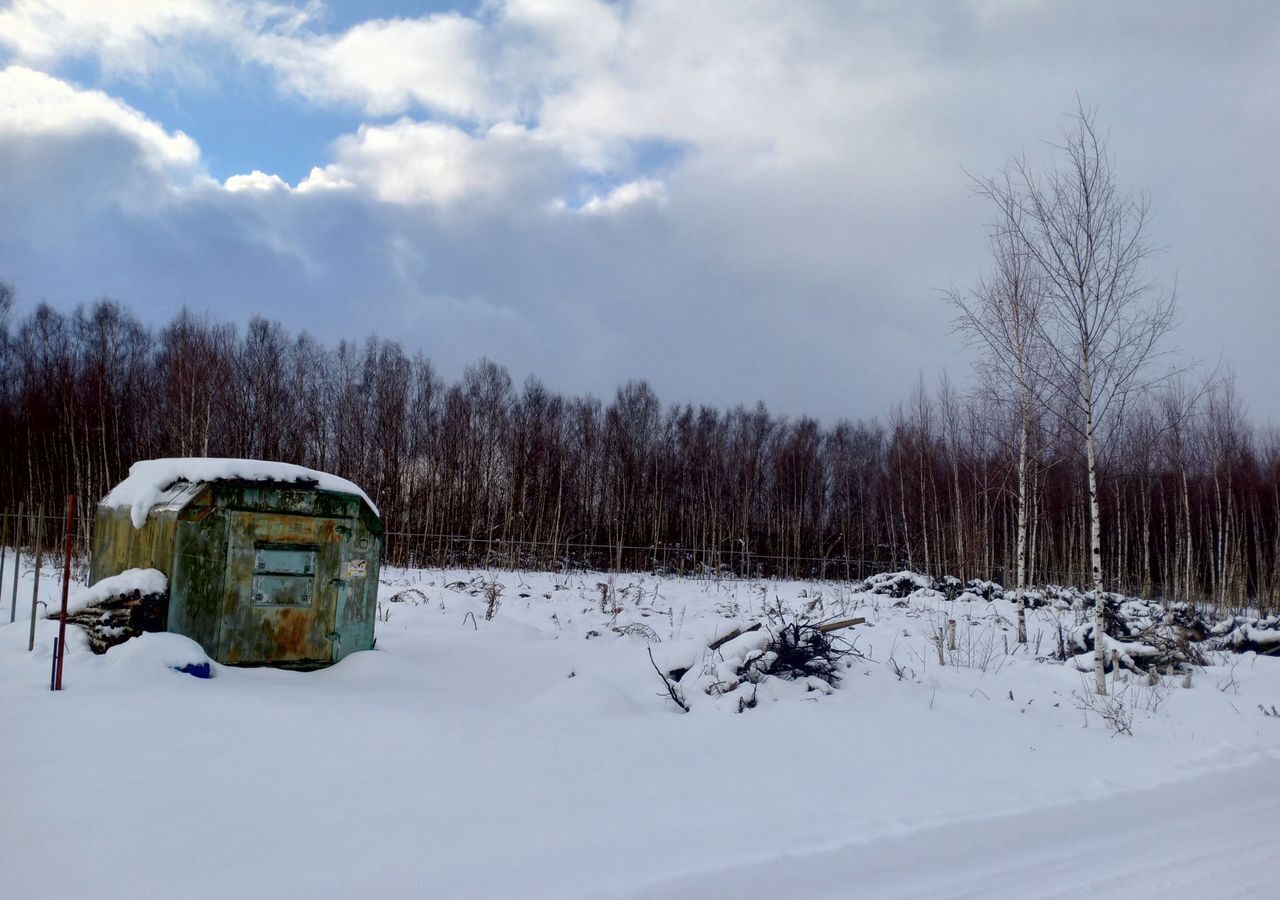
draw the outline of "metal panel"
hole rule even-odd
[[[280,575],[314,575],[316,571],[317,546],[311,545],[304,546],[272,544],[259,542],[255,546],[255,562],[254,569],[256,573],[268,573]]]
[[[186,511],[178,525],[174,549],[174,566],[170,584],[170,606],[169,629],[189,637],[201,644],[210,657],[219,661],[219,637],[226,568],[228,524],[224,513],[215,509],[206,508]]]
[[[173,567],[173,544],[177,521],[175,512],[152,512],[142,529],[133,527],[128,508],[111,508],[99,506],[96,512],[93,537],[93,552],[90,570],[90,584],[132,568],[155,568],[169,576]]]
[[[219,642],[219,659],[230,664],[279,664],[299,666],[325,665],[333,661],[337,635],[333,628],[339,592],[337,576],[341,559],[341,520],[270,512],[228,511],[228,548]]]
[[[374,644],[378,582],[378,569],[382,539],[370,534],[360,519],[350,520],[351,528],[346,535],[343,547],[342,589],[337,618],[339,639],[334,658],[339,659],[353,652],[372,649]]]
[[[254,606],[311,606],[315,589],[315,580],[313,576],[270,574],[258,574],[253,575],[251,601]]]

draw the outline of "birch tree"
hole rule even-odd
[[[1043,352],[1038,345],[1042,334],[1041,311],[1043,296],[1036,258],[1022,245],[1021,236],[1027,227],[1011,181],[1006,177],[998,189],[992,184],[982,183],[979,190],[997,203],[997,216],[989,231],[988,242],[993,262],[991,273],[982,276],[970,294],[951,291],[947,297],[958,312],[956,328],[987,351],[978,364],[979,371],[999,400],[1011,393],[1018,424],[1016,556],[1016,604],[1018,612],[1017,642],[1027,643],[1025,599],[1027,577],[1029,500],[1028,495],[1029,443],[1040,384],[1033,360]]]
[[[1080,108],[1063,137],[1056,162],[1042,173],[1033,171],[1025,161],[1014,161],[1006,179],[984,181],[982,189],[1005,214],[1013,245],[1032,262],[1044,298],[1034,324],[1044,357],[1033,361],[1042,383],[1056,392],[1069,411],[1071,425],[1080,435],[1086,465],[1089,518],[1089,553],[1095,617],[1095,689],[1100,696],[1107,693],[1105,677],[1104,587],[1101,546],[1102,531],[1098,465],[1099,445],[1110,416],[1120,417],[1128,400],[1154,383],[1148,376],[1175,315],[1173,297],[1145,277],[1144,268],[1154,249],[1145,236],[1149,205],[1147,197],[1121,191],[1116,183],[1112,159],[1090,111]]]

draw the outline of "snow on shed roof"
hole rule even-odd
[[[319,489],[358,496],[366,502],[375,514],[379,514],[376,506],[362,489],[347,479],[304,467],[286,463],[235,458],[166,458],[140,461],[132,465],[128,476],[104,497],[100,505],[117,508],[129,507],[134,528],[140,528],[145,524],[149,512],[171,487],[180,482],[203,483],[232,480],[295,483],[299,482],[314,483]]]

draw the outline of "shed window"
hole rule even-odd
[[[318,547],[313,545],[279,544],[260,543],[255,546],[255,556],[251,600],[254,606],[310,606],[313,599]]]

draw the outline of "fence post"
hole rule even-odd
[[[67,512],[61,609],[55,671],[55,690],[62,691],[63,664],[65,653],[65,638],[73,543],[75,531],[76,494],[69,494]]]
[[[34,645],[40,577],[42,558],[42,544],[44,516],[43,511],[43,502],[38,507],[36,534],[34,547],[35,575],[32,596],[29,641],[29,652],[34,650]]]
[[[4,581],[3,579],[7,554],[8,526],[8,513],[0,513],[0,591],[2,591]]]
[[[11,600],[11,625],[16,619],[16,600],[18,589],[18,583],[20,579],[20,559],[22,522],[24,511],[24,503],[19,501],[17,516],[15,527],[15,537],[14,541],[15,559]]]

